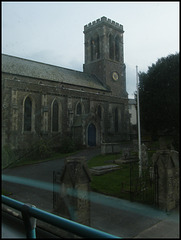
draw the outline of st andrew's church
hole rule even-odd
[[[3,54],[2,57],[2,141],[3,145],[9,144],[14,149],[21,149],[28,148],[42,138],[50,139],[58,136],[62,139],[67,136],[84,146],[99,146],[103,143],[119,142],[129,140],[129,127],[130,123],[128,107],[128,95],[126,91],[126,83],[125,68],[123,50],[123,26],[105,17],[104,17],[84,26],[85,44],[85,62],[83,66],[83,72],[73,70]]]

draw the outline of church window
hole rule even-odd
[[[98,35],[93,38],[91,38],[91,61],[95,60],[100,58],[100,44],[99,37]]]
[[[94,59],[94,41],[92,37],[91,39],[91,61],[95,60]]]
[[[99,59],[100,57],[100,48],[99,43],[100,45],[99,40],[99,36],[97,36],[96,39],[96,59]]]
[[[118,109],[116,107],[115,112],[115,133],[119,132],[118,131]]]
[[[82,115],[82,108],[81,103],[78,103],[77,106],[76,113],[80,115],[81,113]]]
[[[32,102],[30,98],[28,97],[27,97],[24,104],[24,131],[31,131],[32,117]]]
[[[109,57],[110,59],[114,59],[114,46],[113,37],[110,33],[109,38]]]
[[[98,109],[98,115],[100,119],[102,118],[102,114],[101,107],[99,104]]]
[[[115,38],[115,60],[118,61],[120,60],[120,40],[118,36]]]
[[[53,109],[52,114],[52,131],[57,132],[58,130],[58,102],[55,100],[53,104],[53,108],[52,111]]]

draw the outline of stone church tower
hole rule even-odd
[[[93,74],[101,81],[103,85],[109,87],[113,95],[119,97],[127,97],[126,86],[125,68],[123,50],[123,26],[103,16],[102,18],[89,24],[84,26],[85,42],[85,57],[84,72]]]

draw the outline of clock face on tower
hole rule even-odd
[[[119,79],[119,76],[117,72],[113,72],[112,75],[113,80],[116,81]]]

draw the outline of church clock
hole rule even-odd
[[[112,75],[113,80],[116,81],[119,79],[119,76],[117,72],[113,72]]]

